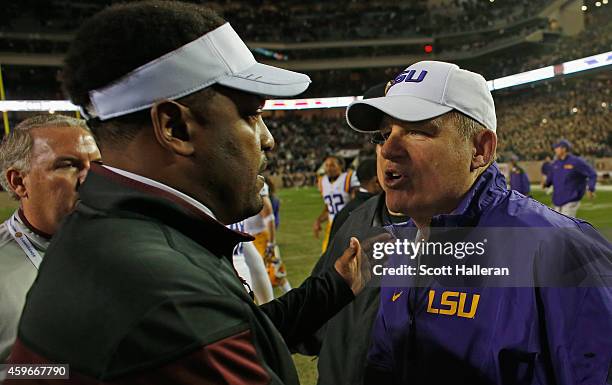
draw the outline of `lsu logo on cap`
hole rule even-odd
[[[413,69],[408,71],[404,71],[397,76],[394,80],[395,84],[403,82],[413,82],[418,83],[424,80],[425,76],[427,75],[428,71],[422,69],[419,75],[415,80],[414,77],[416,70]]]
[[[392,80],[388,82],[385,88],[385,96],[390,88],[399,83],[406,82],[419,83],[423,81],[428,72],[427,70],[421,70],[421,71],[416,79],[414,77],[417,71],[413,69],[411,70],[406,70],[402,72]]]

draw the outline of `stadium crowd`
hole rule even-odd
[[[456,0],[453,6],[426,8],[426,4],[399,5],[393,2],[380,2],[372,3],[358,2],[340,3],[302,2],[298,5],[288,2],[259,1],[258,6],[247,6],[241,1],[217,1],[217,7],[236,26],[241,35],[252,41],[309,41],[309,37],[295,34],[315,34],[311,39],[325,40],[325,30],[337,33],[351,33],[351,36],[339,36],[338,39],[385,38],[389,28],[402,28],[402,33],[423,27],[422,36],[434,37],[432,60],[450,60],[444,55],[456,53],[462,58],[468,52],[476,52],[529,33],[535,29],[551,31],[550,36],[560,38],[543,45],[523,45],[491,55],[480,56],[477,61],[469,59],[451,60],[462,67],[483,74],[487,80],[611,50],[612,46],[612,26],[609,22],[610,7],[595,9],[584,14],[586,29],[575,37],[559,36],[554,25],[545,26],[540,23],[547,20],[532,17],[549,2],[544,0],[496,3]],[[387,68],[324,70],[307,72],[314,82],[302,97],[320,97],[362,94],[369,85],[388,80],[406,66]],[[33,14],[30,19],[20,13],[20,4],[14,3],[6,8],[8,22],[0,27],[0,33],[31,31],[69,32],[82,20],[98,9],[94,6],[77,8],[68,6],[66,12],[60,13],[48,4],[40,9],[28,7]],[[7,99],[61,99],[59,67],[2,66]],[[373,57],[383,55],[414,55],[421,58],[423,51],[421,45],[409,45],[399,53],[396,46],[362,47],[287,51],[289,59],[348,56]],[[13,39],[0,35],[0,51],[28,53],[35,52],[62,53],[70,43],[62,38],[50,41],[39,38],[25,39]],[[339,28],[338,23],[351,23],[354,17],[360,20],[356,25]],[[365,19],[369,15],[378,15],[381,25]],[[374,29],[360,36],[363,26]],[[465,32],[470,30],[475,33],[456,35],[460,29]],[[403,23],[399,18],[414,18],[411,22]],[[496,16],[495,22],[485,21],[488,16]],[[71,15],[69,20],[63,21],[64,15]],[[399,7],[409,7],[410,12]],[[515,53],[520,49],[525,55]],[[301,17],[308,21],[301,24]],[[292,18],[285,17],[288,11]]]
[[[353,0],[336,2],[275,0],[242,1],[238,0],[219,0],[206,3],[235,26],[240,35],[251,41],[286,41],[299,42],[329,40],[343,40],[347,38],[367,38],[413,36],[428,36],[432,34],[451,33],[478,30],[511,24],[516,21],[536,16],[552,0],[522,0],[510,2],[487,2],[476,0],[457,0],[438,5],[422,0],[401,3],[389,0],[366,2]],[[43,32],[72,32],[87,18],[111,1],[77,4],[63,3],[63,7],[56,6],[59,1],[51,1],[31,7],[32,1],[8,3],[4,9],[6,22],[2,29],[9,31],[20,31],[25,26],[35,26]],[[31,18],[24,22],[24,11],[28,11]]]
[[[608,22],[610,15],[609,11],[603,10],[585,15],[585,29],[576,36],[561,36],[546,49],[535,48],[527,46],[521,48],[530,54],[517,54],[518,48],[501,52],[494,55],[487,55],[475,60],[454,61],[462,67],[481,74],[487,79],[494,79],[512,74],[530,70],[612,50],[612,25]],[[308,74],[313,79],[313,83],[303,97],[319,97],[345,95],[362,95],[369,85],[389,80],[405,67],[381,68],[342,70],[314,71]],[[466,45],[467,49],[476,49],[484,47],[477,39]],[[490,37],[483,37],[483,41],[490,41]]]
[[[499,154],[514,153],[522,160],[539,160],[551,154],[551,144],[560,138],[565,138],[572,142],[575,153],[585,156],[600,157],[612,156],[612,131],[610,127],[610,110],[612,78],[604,79],[575,79],[567,81],[562,80],[505,95],[499,95],[495,98],[498,117],[500,145],[498,149]]]
[[[345,119],[338,117],[312,116],[306,117],[293,113],[289,113],[282,117],[275,117],[271,119],[266,119],[266,123],[275,139],[276,147],[268,156],[268,171],[270,175],[278,175],[282,177],[284,186],[296,186],[313,185],[316,180],[316,172],[325,156],[329,154],[334,154],[341,150],[353,149],[370,154],[373,150],[373,146],[364,140],[364,136],[345,128]]]
[[[245,7],[238,2],[228,1],[220,5],[226,18],[242,26],[244,35],[254,41],[266,41],[287,40],[297,42],[336,40],[344,40],[348,38],[388,38],[412,36],[426,36],[486,29],[505,25],[537,15],[551,1],[543,0],[531,1],[525,0],[501,3],[456,0],[440,5],[432,5],[425,1],[407,2],[382,1],[372,2],[349,1],[345,2],[322,2],[260,1],[260,7]]]
[[[553,154],[551,145],[563,137],[572,142],[574,153],[587,157],[612,157],[612,131],[609,124],[611,99],[612,79],[592,77],[585,79],[576,79],[552,81],[530,87],[494,94],[498,119],[498,153],[500,161],[508,161],[513,155],[522,160],[541,160]],[[336,153],[340,150],[354,149],[371,155],[373,147],[365,137],[347,128],[344,117],[303,117],[298,113],[287,113],[282,117],[268,118],[267,123],[276,140],[277,147],[270,155],[269,168],[271,175],[281,175],[285,186],[297,186],[314,184],[315,173],[326,154]]]

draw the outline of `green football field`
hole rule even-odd
[[[286,264],[290,281],[294,287],[299,285],[308,275],[320,255],[321,249],[321,241],[314,238],[312,231],[312,224],[315,218],[321,211],[323,202],[316,188],[292,189],[279,190],[278,195],[281,201],[281,222],[278,235],[278,241],[283,258]],[[612,191],[605,191],[599,190],[595,199],[591,201],[585,198],[578,213],[578,217],[589,221],[595,226],[609,234],[612,227]],[[316,384],[316,362],[313,358],[299,355],[293,355],[303,385]],[[8,199],[5,193],[0,193],[0,218],[7,218],[17,205]],[[550,206],[550,196],[545,195],[542,191],[534,191],[534,198]]]

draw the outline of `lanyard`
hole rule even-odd
[[[9,219],[7,226],[9,231],[11,235],[19,245],[23,251],[37,270],[42,262],[42,257],[36,249],[32,243],[27,237],[23,231],[19,231],[19,225],[16,221],[15,216],[18,214],[13,214]]]

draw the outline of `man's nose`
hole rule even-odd
[[[402,142],[401,130],[397,128],[393,127],[388,137],[383,144],[380,151],[382,157],[389,160],[393,160],[405,157],[408,155],[407,151],[405,147]]]
[[[263,151],[270,151],[274,148],[275,144],[274,138],[268,129],[265,123],[261,119],[260,126],[260,137],[261,147]]]

